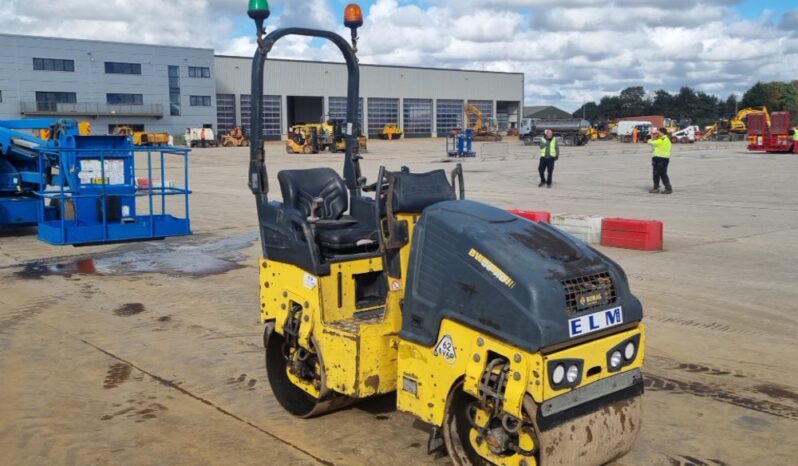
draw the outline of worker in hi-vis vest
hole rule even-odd
[[[789,133],[792,137],[792,144],[791,151],[794,153],[798,153],[798,127],[791,129]]]
[[[652,162],[653,170],[653,188],[648,192],[653,193],[660,193],[660,180],[665,188],[662,194],[672,194],[672,188],[667,171],[671,155],[671,142],[670,137],[665,128],[659,128],[658,133],[652,134],[652,137],[647,143],[653,146]]]
[[[555,162],[559,156],[559,146],[555,137],[554,137],[551,129],[546,129],[544,133],[544,138],[540,143],[540,159],[538,169],[540,176],[540,180],[539,187],[547,186],[547,188],[551,188],[552,184],[552,178]]]

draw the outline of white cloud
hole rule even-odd
[[[569,109],[632,85],[644,85],[649,92],[661,88],[674,92],[683,85],[725,96],[743,91],[759,80],[785,80],[798,78],[798,9],[779,16],[765,10],[756,18],[741,18],[732,7],[740,0],[437,0],[427,0],[418,5],[396,0],[379,0],[367,10],[360,43],[360,62],[525,72],[527,103],[553,103]],[[5,32],[216,48],[217,53],[248,56],[255,50],[254,37],[248,29],[243,37],[236,36],[235,26],[244,17],[245,4],[240,0],[128,0],[3,0],[0,17]],[[333,11],[331,0],[272,0],[272,8],[283,12],[269,19],[267,27],[298,26],[332,29],[347,37],[349,32],[340,25],[340,11]],[[280,41],[269,56],[282,58],[340,60],[333,46],[302,37],[289,37]]]

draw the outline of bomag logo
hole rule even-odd
[[[596,293],[594,294],[586,295],[582,295],[579,299],[579,304],[583,307],[588,307],[596,304],[604,300],[604,297],[602,293]]]
[[[516,283],[502,270],[479,252],[472,248],[471,248],[468,255],[476,260],[481,266],[498,280],[510,288],[514,287]]]

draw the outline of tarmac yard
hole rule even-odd
[[[265,376],[258,298],[259,239],[253,198],[246,185],[248,148],[194,149],[191,158],[193,236],[156,242],[80,248],[57,248],[37,241],[34,229],[0,235],[0,462],[7,465],[62,464],[177,464],[351,465],[450,464],[445,454],[426,455],[427,428],[408,415],[394,411],[392,397],[379,397],[313,420],[295,420],[274,400]],[[648,147],[597,141],[585,147],[564,148],[555,170],[553,189],[538,188],[536,149],[509,138],[503,143],[475,143],[479,157],[464,161],[466,197],[502,207],[663,220],[665,227],[665,250],[657,253],[597,247],[622,265],[644,306],[647,335],[643,429],[632,451],[615,465],[789,465],[798,458],[798,285],[798,192],[795,181],[798,156],[748,153],[742,143],[701,143],[675,146],[670,171],[675,193],[669,196],[648,194],[652,173]],[[380,164],[395,169],[407,164],[414,172],[454,167],[444,159],[444,140],[370,141],[362,172],[373,182]],[[267,146],[272,195],[279,200],[278,170],[326,165],[341,170],[341,154],[287,155],[279,144]]]

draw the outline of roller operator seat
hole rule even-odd
[[[378,235],[376,221],[370,214],[367,218],[358,219],[344,214],[349,207],[348,192],[342,178],[331,168],[313,168],[298,170],[283,170],[277,174],[283,198],[283,204],[297,210],[305,218],[310,217],[314,198],[321,198],[323,201],[316,214],[320,218],[316,223],[316,240],[322,250],[336,254],[375,251],[378,247]]]

